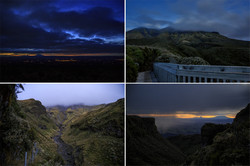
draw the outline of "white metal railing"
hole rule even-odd
[[[205,65],[186,65],[180,64],[164,63],[160,63],[156,62],[153,67],[154,73],[159,82],[178,82],[199,83],[204,83],[229,82],[227,83],[234,82],[250,82],[250,67],[242,66],[227,66]]]

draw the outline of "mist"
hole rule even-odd
[[[91,105],[106,104],[114,102],[121,98],[124,98],[124,84],[24,84],[24,91],[18,94],[18,100],[23,100],[33,98],[37,100],[41,101],[44,106],[49,106],[60,105],[67,106],[77,104]]]

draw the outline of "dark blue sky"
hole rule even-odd
[[[124,84],[24,84],[24,91],[18,94],[18,100],[21,100],[33,98],[42,102],[43,105],[47,106],[60,105],[64,105],[66,106],[76,104],[94,105],[114,102],[121,98],[124,98]]]
[[[127,114],[174,114],[179,112],[200,114],[202,113],[205,115],[222,115],[238,113],[242,108],[246,107],[249,102],[250,104],[250,85],[244,84],[239,85],[239,84],[200,84],[190,84],[186,85],[182,84],[166,84],[150,85],[142,84],[135,85],[127,85],[126,89],[127,93],[126,92]]]
[[[1,52],[33,52],[46,53],[50,52],[59,53],[123,53],[124,31],[124,0],[32,0],[1,0],[0,4],[1,26],[0,34]]]
[[[237,39],[246,40],[250,40],[250,0],[156,0],[126,0],[126,19],[127,19],[126,23],[127,31],[139,27],[155,28],[157,29],[164,28],[168,26],[181,30],[193,30],[212,31],[216,31],[228,37]]]

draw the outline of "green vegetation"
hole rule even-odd
[[[57,132],[58,128],[55,124],[46,113],[46,108],[40,103],[42,102],[32,99],[28,99],[30,100],[26,100],[18,101],[18,105],[20,106],[22,115],[26,118],[25,119],[29,124],[32,129],[34,138],[39,150],[38,156],[35,157],[35,161],[34,164],[37,165],[58,165],[62,163],[63,163],[63,161],[60,157],[57,152],[57,146],[55,142],[53,141],[53,137]]]
[[[0,143],[1,141],[0,148],[0,158],[1,165],[16,164],[15,159],[19,158],[20,161],[24,161],[24,155],[25,151],[30,151],[32,146],[32,142],[34,141],[33,132],[30,127],[29,123],[22,118],[22,114],[20,112],[20,108],[17,103],[16,99],[16,95],[18,88],[23,86],[15,85],[5,85],[1,84],[0,87]]]
[[[0,85],[0,105],[1,109],[0,124],[0,136],[1,142],[0,146],[1,161],[1,165],[24,165],[24,160],[25,152],[29,153],[28,154],[28,159],[30,159],[34,143],[37,143],[37,148],[39,149],[39,153],[35,158],[33,165],[57,165],[61,163],[60,158],[58,158],[56,151],[56,146],[52,139],[49,137],[53,135],[56,127],[52,122],[46,115],[45,109],[40,102],[33,100],[20,101],[20,102],[16,100],[16,93],[18,93],[18,89],[22,85]]]
[[[132,46],[128,46],[126,47],[127,51],[127,81],[130,82],[135,82],[139,72],[151,70],[153,69],[153,62],[154,62],[156,58],[160,56],[160,51],[157,49],[153,49],[146,47],[145,48]]]
[[[76,165],[123,165],[124,149],[124,100],[122,99],[107,105],[102,104],[95,106],[90,106],[78,105],[67,107],[55,107],[46,109],[39,101],[33,99],[18,101],[16,99],[16,94],[20,85],[0,85],[0,143],[0,165],[24,165],[24,157],[26,151],[28,158],[28,165],[41,166],[57,166],[67,164],[64,154],[72,153],[68,151],[68,145],[61,140],[62,133],[64,141],[74,147],[72,150],[73,155],[72,159]],[[62,153],[58,150],[59,140],[61,141],[60,145],[65,146]],[[33,153],[34,159],[31,163],[31,157]]]
[[[177,147],[172,144],[166,139],[163,138],[157,130],[154,118],[142,118],[135,116],[127,116],[127,144],[127,156],[126,160],[128,165],[179,165],[184,162],[185,156]]]
[[[215,32],[205,32],[199,31],[195,32],[189,31],[178,31],[173,29],[167,28],[159,30],[156,30],[144,28],[138,28],[127,32],[127,46],[140,47],[148,47],[158,49],[161,51],[162,56],[159,60],[162,62],[167,62],[176,63],[180,63],[180,59],[184,57],[195,58],[199,57],[201,59],[197,62],[193,63],[193,60],[187,60],[189,61],[181,60],[184,64],[196,64],[205,65],[203,64],[219,65],[242,66],[249,66],[249,62],[250,42],[230,39]]]
[[[123,140],[124,134],[124,101],[125,100],[121,99],[114,103],[109,104],[104,107],[97,110],[91,110],[85,113],[71,121],[65,128],[65,132],[63,133],[62,138],[65,142],[71,145],[75,149],[74,154],[76,161],[76,165],[123,165],[124,161],[124,152],[123,148],[124,138]]]

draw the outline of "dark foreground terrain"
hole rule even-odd
[[[201,134],[181,135],[165,138],[157,131],[154,118],[143,118],[135,116],[127,116],[127,164],[130,165],[199,165],[249,165],[250,163],[249,158],[250,132],[250,119],[249,121],[250,103],[248,106],[239,112],[231,124],[222,124],[206,123],[201,128]]]
[[[123,82],[124,78],[124,60],[123,56],[81,56],[74,57],[66,56],[33,56],[35,57],[27,56],[16,57],[8,56],[0,56],[0,82],[11,82]]]

